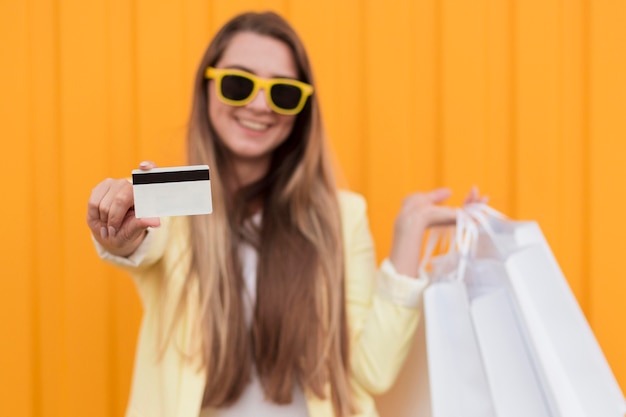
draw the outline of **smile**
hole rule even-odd
[[[269,124],[262,123],[249,120],[242,119],[238,119],[239,124],[248,129],[256,131],[263,131],[268,129],[269,128]]]

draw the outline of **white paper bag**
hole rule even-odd
[[[455,416],[474,417],[495,417],[491,396],[473,326],[467,292],[463,283],[459,281],[437,282],[426,289],[424,296],[424,313],[427,359],[432,417],[451,417]]]
[[[545,384],[540,362],[535,359],[532,347],[528,342],[528,334],[519,319],[518,308],[511,296],[506,277],[507,272],[501,262],[490,260],[473,260],[468,263],[466,275],[466,284],[470,287],[480,285],[480,280],[487,280],[492,284],[482,289],[469,301],[471,318],[495,410],[496,417],[555,417],[552,404],[545,395]]]
[[[542,379],[555,416],[572,417],[622,417],[626,411],[626,401],[603,353],[545,238],[536,222],[521,222],[506,220],[489,208],[481,205],[467,207],[466,211],[483,227],[476,249],[476,259],[492,258],[501,261],[504,266],[513,297],[528,337],[528,342],[542,372]]]
[[[423,324],[399,379],[390,392],[378,400],[381,417],[472,417],[622,417],[626,411],[626,402],[605,358],[538,225],[534,222],[520,222],[504,220],[502,215],[485,206],[468,206],[460,218],[469,216],[483,228],[474,239],[464,239],[471,222],[461,221],[456,244],[451,245],[453,252],[433,259],[431,276],[434,283],[425,291]],[[471,249],[467,249],[467,242],[472,242]]]
[[[493,408],[490,391],[488,387],[470,316],[470,311],[466,289],[461,281],[438,282],[425,290],[423,302],[423,316],[416,338],[398,379],[390,391],[376,400],[380,417],[449,417],[462,415],[464,417],[496,417]]]

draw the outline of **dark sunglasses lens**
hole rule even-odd
[[[271,96],[273,101],[276,106],[283,109],[290,110],[295,109],[298,105],[301,99],[302,95],[301,89],[295,86],[286,84],[275,84],[271,89]]]
[[[228,99],[238,101],[248,98],[253,90],[254,85],[253,81],[245,77],[238,75],[225,75],[222,79],[221,83],[222,95]]]

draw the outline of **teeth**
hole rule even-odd
[[[240,119],[239,122],[241,125],[252,130],[260,131],[264,130],[268,128],[268,125],[266,124],[255,122],[253,121]]]

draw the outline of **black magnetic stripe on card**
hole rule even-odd
[[[199,181],[209,180],[209,171],[205,169],[203,170],[175,171],[167,172],[150,172],[132,175],[134,185],[154,184],[163,183]]]

